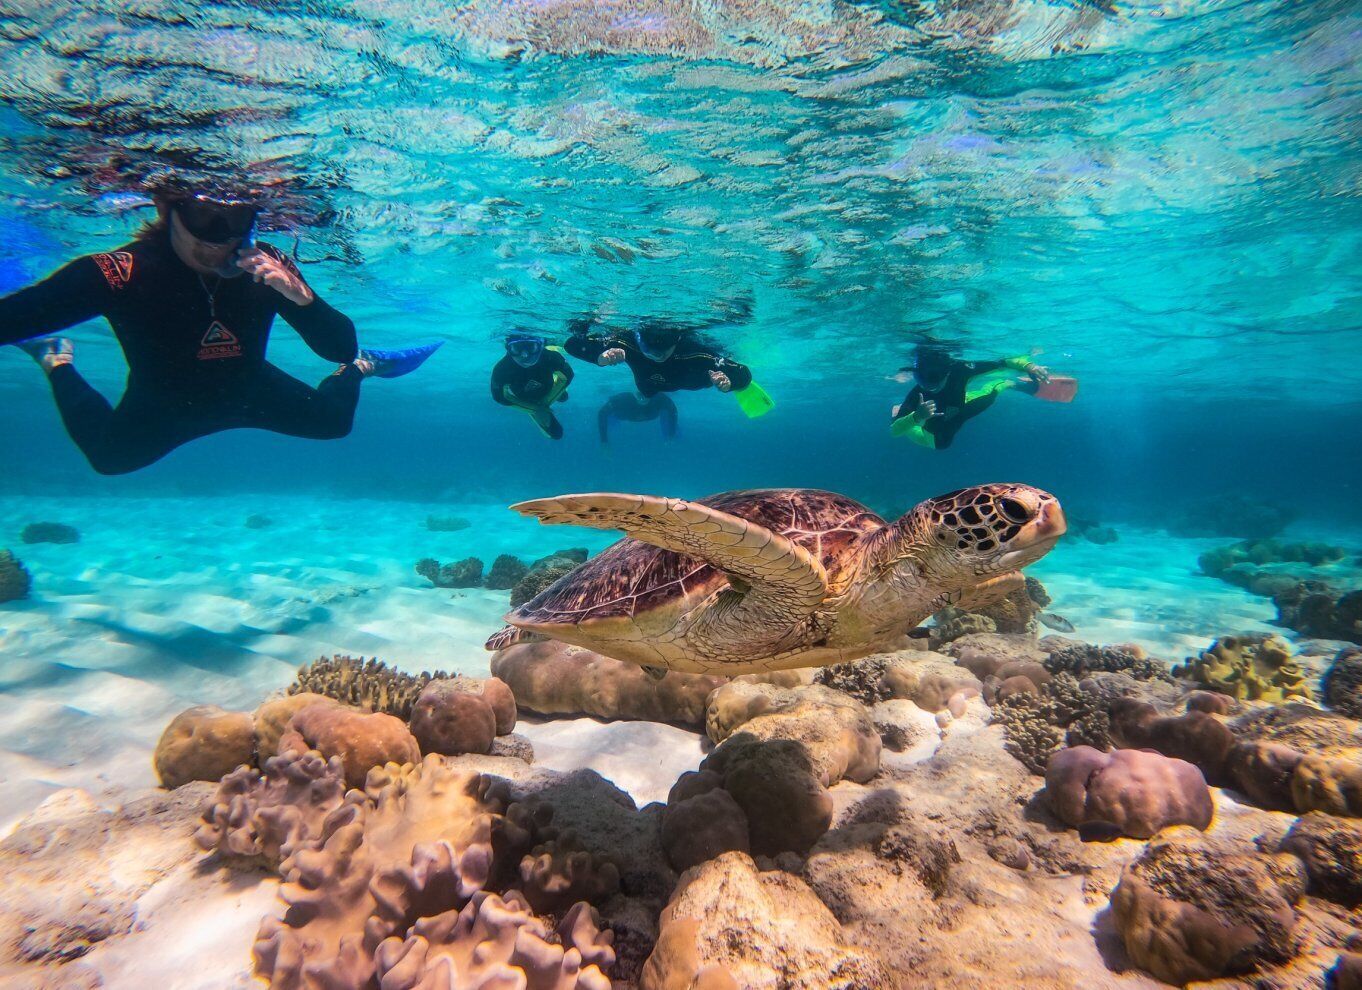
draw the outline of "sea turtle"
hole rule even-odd
[[[854,660],[882,650],[944,606],[981,607],[1024,585],[1020,569],[1046,554],[1066,530],[1063,512],[1053,495],[1021,484],[993,484],[963,489],[922,502],[892,524],[846,496],[814,489],[741,490],[695,500],[599,492],[525,501],[511,508],[546,524],[571,524],[624,531],[626,537],[504,616],[510,625],[487,641],[489,651],[546,638],[581,646],[609,657],[637,663],[659,678],[667,670],[729,675],[825,665]]]

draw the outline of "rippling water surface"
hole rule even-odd
[[[275,188],[274,239],[288,245],[298,229],[309,276],[357,317],[371,343],[435,334],[488,353],[411,384],[414,390],[473,385],[495,354],[493,340],[512,322],[559,332],[564,318],[588,308],[703,315],[714,298],[751,289],[757,318],[727,339],[795,402],[815,383],[877,382],[921,335],[961,342],[969,354],[1040,347],[1094,388],[1151,387],[1197,395],[1300,388],[1323,403],[1351,397],[1361,379],[1362,209],[1358,175],[1362,78],[1362,10],[1353,2],[836,2],[780,0],[483,0],[460,4],[334,3],[4,2],[0,59],[0,214],[9,248],[0,278],[12,287],[70,256],[125,237],[137,221],[121,194],[164,167],[250,176]]]

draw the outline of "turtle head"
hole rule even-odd
[[[1045,491],[1021,484],[991,484],[962,489],[924,501],[898,523],[913,551],[909,554],[931,583],[966,588],[998,575],[1019,570],[1044,556],[1066,531],[1065,517],[1057,499]]]

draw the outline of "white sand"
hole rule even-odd
[[[412,570],[418,557],[493,559],[506,551],[530,560],[566,546],[604,547],[612,536],[573,528],[543,528],[496,505],[448,505],[262,496],[257,499],[193,497],[150,499],[0,498],[0,546],[13,548],[34,574],[32,599],[0,606],[0,685],[5,715],[0,727],[0,779],[8,799],[0,814],[0,833],[55,789],[75,785],[97,794],[110,788],[153,785],[150,753],[169,718],[188,705],[205,703],[248,709],[289,683],[298,665],[334,651],[376,656],[407,670],[439,668],[476,675],[488,671],[482,644],[508,606],[507,592],[434,590]],[[1071,539],[1033,569],[1056,598],[1051,609],[1075,623],[1077,637],[1096,642],[1138,641],[1154,654],[1178,660],[1226,632],[1271,629],[1272,604],[1195,572],[1197,554],[1225,540],[1177,540],[1159,532],[1125,528],[1119,542],[1103,547]],[[631,792],[640,803],[662,799],[675,776],[701,759],[699,736],[667,727],[608,725],[585,719],[527,726],[543,764],[558,769],[590,766]],[[17,535],[25,523],[42,520],[75,525],[83,539],[75,545],[21,545]],[[430,513],[468,518],[472,528],[454,533],[430,533],[424,523]],[[275,520],[267,529],[247,529],[243,521],[255,512]]]

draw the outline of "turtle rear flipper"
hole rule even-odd
[[[718,653],[748,653],[766,640],[779,637],[814,611],[827,595],[827,575],[821,562],[805,548],[759,524],[711,507],[679,499],[620,493],[590,493],[535,500],[515,504],[512,509],[547,524],[571,524],[601,529],[617,529],[634,539],[704,561],[728,575],[733,586],[711,610],[699,617],[691,638],[706,642]]]

